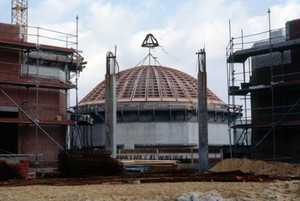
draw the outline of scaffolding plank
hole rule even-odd
[[[0,80],[0,84],[7,85],[22,86],[33,87],[37,87],[37,84],[35,80],[26,79],[18,78],[7,78],[1,77]],[[63,83],[55,83],[43,81],[39,81],[38,86],[38,87],[43,88],[60,89],[69,89],[76,88],[76,85],[67,84]]]
[[[230,63],[242,63],[246,61],[247,59],[248,58],[252,56],[256,56],[270,53],[270,51],[275,52],[281,52],[287,50],[295,49],[299,49],[300,47],[300,39],[293,39],[295,40],[290,40],[282,42],[275,43],[266,45],[259,46],[241,50],[239,50],[235,52],[227,58],[227,62]]]
[[[251,124],[242,124],[236,125],[236,128],[268,128],[272,127],[272,122],[261,122],[263,123]],[[295,120],[293,121],[283,121],[277,125],[277,127],[288,126],[300,126],[300,120]]]
[[[19,41],[2,39],[0,41],[0,46],[4,47],[20,49],[32,50],[37,49],[44,51],[45,51],[53,52],[67,55],[65,54],[72,54],[76,52],[76,50],[72,48],[57,47],[57,46],[46,45],[42,44],[38,45],[34,43]]]
[[[0,118],[0,123],[5,123],[22,124],[31,124],[33,123],[30,119],[26,118]],[[52,125],[74,125],[75,122],[70,120],[39,120],[39,124]]]

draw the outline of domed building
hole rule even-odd
[[[116,76],[117,121],[116,132],[116,143],[119,148],[134,148],[161,147],[165,148],[172,147],[180,148],[187,147],[197,147],[198,141],[197,101],[198,98],[197,79],[181,71],[168,67],[152,65],[143,65],[120,71]],[[105,139],[105,81],[102,81],[78,103],[80,114],[89,114],[93,121],[93,126],[82,126],[80,130],[84,130],[83,143],[83,147],[104,147]],[[211,91],[207,88],[208,126],[208,139],[209,145],[228,145],[229,141],[227,123],[227,105]]]

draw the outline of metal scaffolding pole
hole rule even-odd
[[[275,113],[274,96],[274,87],[273,82],[274,84],[274,79],[273,74],[274,74],[272,54],[273,54],[272,45],[272,41],[271,26],[271,22],[270,13],[271,13],[270,9],[268,9],[268,13],[269,31],[269,36],[270,60],[270,74],[271,92],[272,116],[272,128],[273,146],[273,157],[275,160],[276,156],[276,130],[275,117]]]

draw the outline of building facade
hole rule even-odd
[[[253,45],[242,50],[232,51],[227,60],[232,73],[238,74],[238,65],[245,66],[250,59],[251,62],[250,71],[239,73],[244,75],[249,74],[249,79],[241,83],[241,89],[235,82],[230,88],[229,95],[239,97],[248,95],[251,106],[251,112],[247,112],[251,115],[251,120],[239,124],[233,125],[234,129],[252,130],[252,157],[259,159],[278,159],[293,162],[300,162],[300,151],[299,144],[300,140],[299,131],[300,127],[299,104],[300,100],[299,91],[300,87],[299,83],[300,75],[299,71],[300,59],[300,19],[286,22],[285,28],[263,32],[268,34],[264,40],[257,40],[259,34],[255,35],[257,37]],[[232,41],[232,44],[237,43],[237,41]],[[231,80],[236,79],[236,77],[232,77]]]
[[[68,126],[74,124],[74,121],[70,120],[67,114],[68,98],[68,90],[76,88],[70,81],[72,73],[82,70],[83,66],[83,58],[72,48],[35,43],[24,41],[24,37],[20,34],[20,26],[0,23],[0,88],[1,92],[0,101],[0,153],[6,155],[21,155],[28,156],[29,160],[38,164],[56,162],[59,151],[65,147],[66,135]],[[36,37],[44,37],[41,35]]]

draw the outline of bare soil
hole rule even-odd
[[[299,165],[284,163],[277,163],[260,161],[256,161],[244,159],[231,159],[222,161],[210,170],[216,172],[239,170],[246,173],[250,172],[257,175],[271,175],[290,176],[292,180],[282,181],[277,180],[270,182],[249,182],[245,181],[233,182],[189,182],[145,183],[141,180],[136,179],[129,183],[120,182],[116,180],[112,180],[101,184],[88,184],[83,179],[81,184],[79,179],[76,185],[67,185],[59,186],[59,183],[52,184],[17,186],[12,186],[2,185],[0,188],[0,201],[42,201],[46,200],[57,201],[69,201],[73,200],[86,201],[135,201],[133,200],[142,201],[176,201],[184,193],[190,193],[199,194],[213,191],[220,195],[224,201],[259,200],[266,200],[289,201],[291,200],[300,201],[300,181],[296,178],[300,176]]]
[[[262,175],[283,176],[300,177],[300,165],[298,164],[293,164],[281,162],[268,162],[259,160],[239,159],[227,159],[222,161],[209,170],[215,172],[222,172],[239,170],[245,173],[252,173],[256,175]]]

